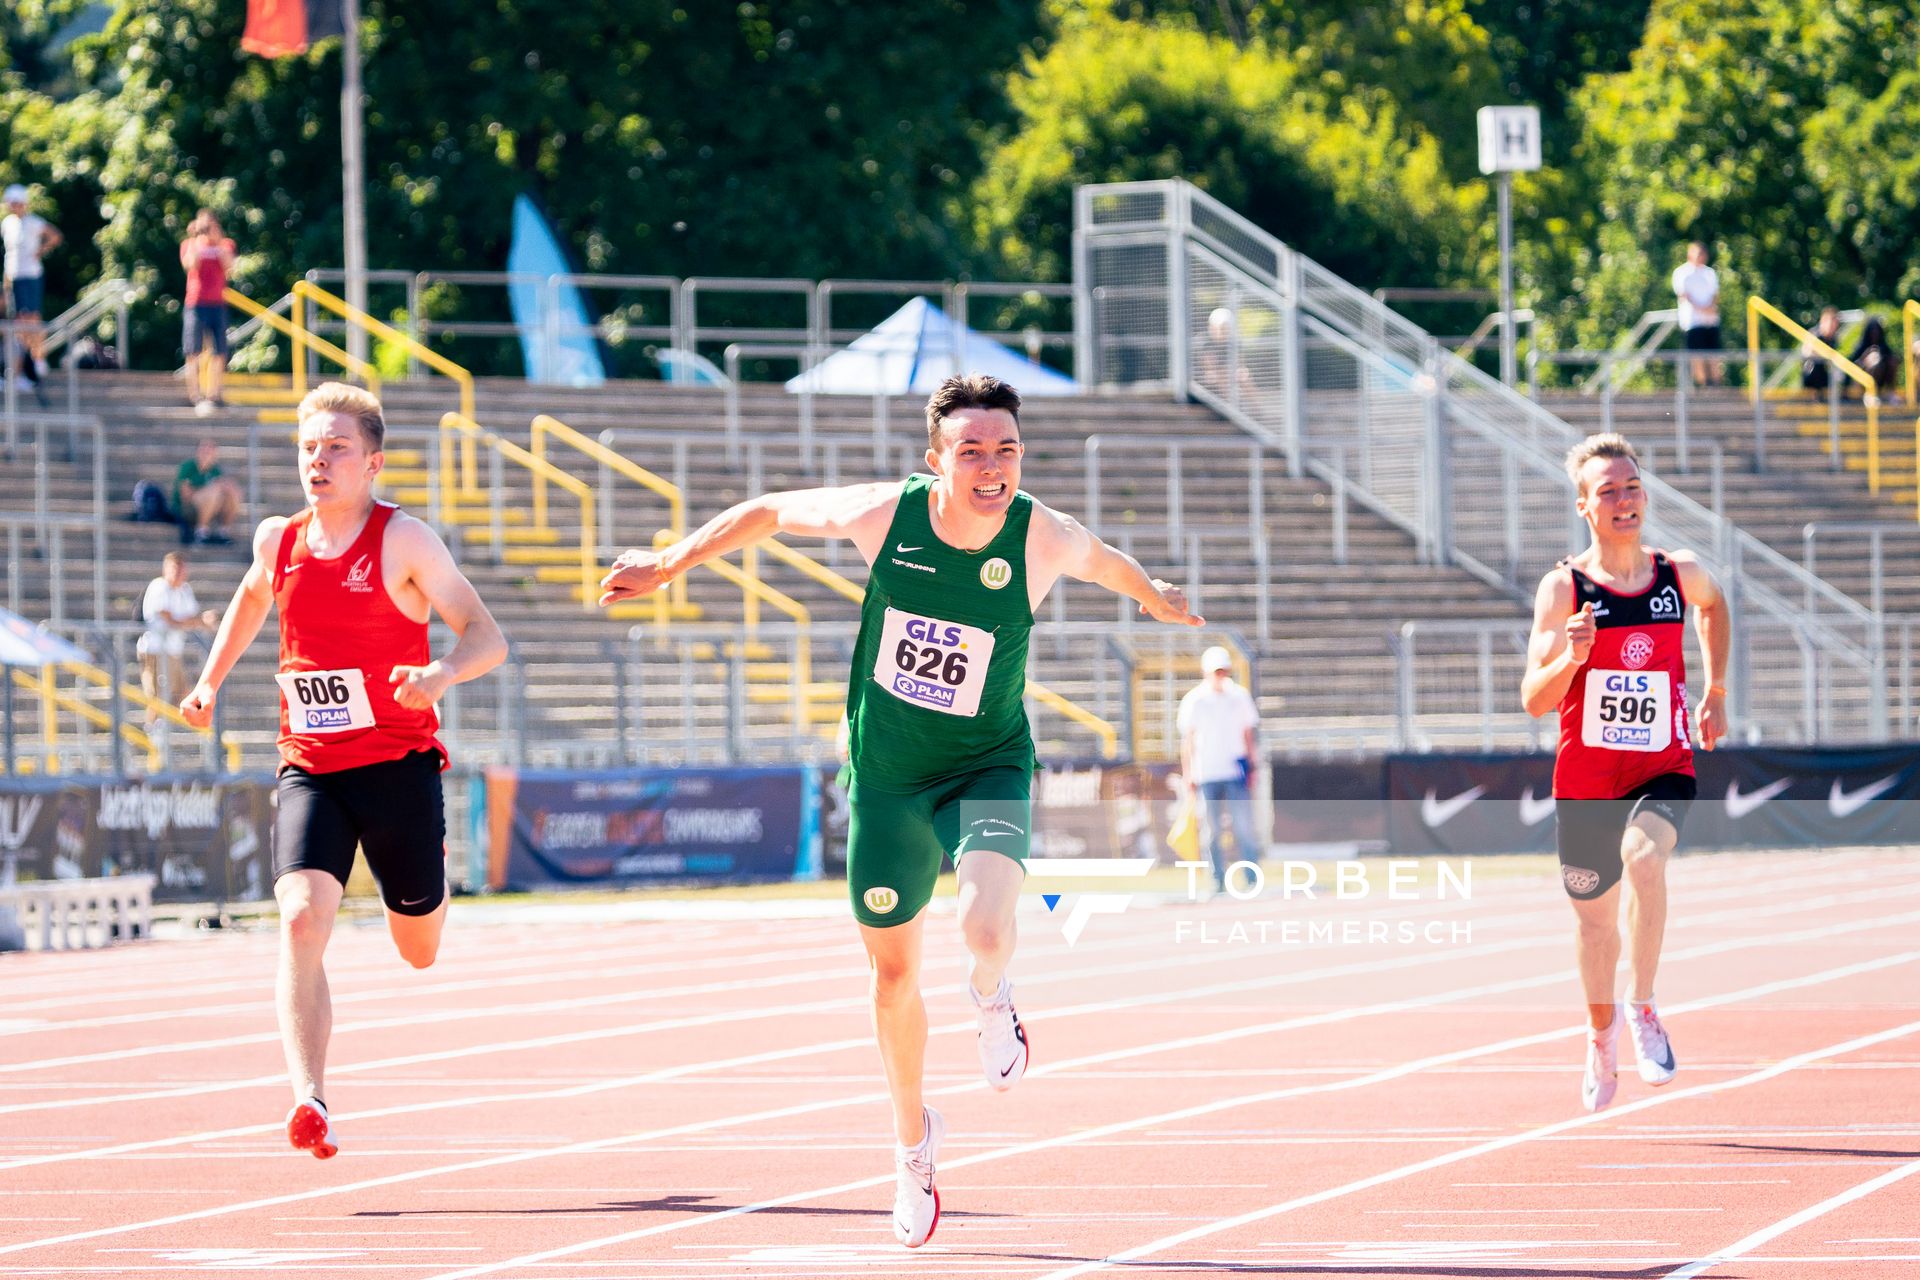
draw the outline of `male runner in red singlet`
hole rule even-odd
[[[329,382],[313,390],[299,406],[299,465],[306,510],[262,521],[253,538],[253,560],[221,624],[200,680],[180,709],[195,726],[210,724],[217,691],[274,606],[280,613],[281,756],[274,835],[275,891],[282,919],[276,1007],[296,1102],[286,1121],[291,1144],[324,1160],[338,1151],[321,1095],[332,1008],[322,959],[358,844],[381,888],[390,933],[403,959],[418,969],[433,963],[445,920],[444,816],[439,775],[449,759],[438,739],[437,701],[451,685],[481,676],[506,657],[506,640],[432,528],[371,495],[383,461],[384,421],[378,399],[361,389]],[[433,660],[428,639],[429,612],[435,610],[460,639],[445,659]]]
[[[1606,1107],[1617,1089],[1616,971],[1620,952],[1618,884],[1626,879],[1631,982],[1627,1015],[1641,1078],[1656,1087],[1672,1080],[1677,1064],[1653,997],[1666,917],[1665,866],[1696,790],[1688,719],[1683,622],[1691,602],[1710,685],[1697,707],[1700,746],[1710,751],[1726,732],[1725,685],[1730,617],[1717,584],[1691,552],[1654,550],[1641,544],[1646,498],[1634,448],[1618,434],[1593,434],[1570,450],[1565,464],[1576,489],[1576,508],[1592,531],[1590,547],[1552,569],[1539,584],[1522,699],[1531,716],[1559,708],[1560,731],[1553,785],[1563,882],[1579,920],[1578,959],[1590,1017],[1582,1100],[1589,1111]]]

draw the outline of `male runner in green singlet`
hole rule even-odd
[[[1199,627],[1178,587],[1150,578],[1134,559],[1018,490],[1022,453],[1016,390],[992,377],[978,374],[948,378],[927,402],[929,478],[777,493],[736,505],[668,549],[622,553],[603,582],[602,604],[647,595],[694,566],[778,533],[851,539],[871,566],[847,694],[852,773],[848,874],[852,905],[871,964],[874,1023],[894,1108],[897,1178],[893,1231],[902,1244],[916,1248],[930,1237],[940,1216],[933,1169],[945,1124],[921,1099],[927,1023],[919,982],[923,916],[945,856],[956,863],[960,927],[973,960],[970,988],[979,1013],[979,1052],[986,1081],[998,1091],[1012,1087],[1028,1066],[1027,1036],[1013,1008],[1007,970],[1015,942],[1015,912],[1029,846],[1034,749],[1023,702],[1028,641],[1036,607],[1062,575],[1094,583],[1134,600],[1156,620]]]

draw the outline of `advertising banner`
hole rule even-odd
[[[273,806],[273,780],[259,777],[155,777],[135,781],[103,780],[8,779],[0,783],[0,880],[10,873],[20,880],[77,879],[140,872],[156,875],[155,901],[220,902],[257,901],[271,897],[270,847]]]
[[[487,770],[485,790],[489,839],[489,885],[499,889],[627,885],[692,881],[733,882],[817,878],[821,868],[819,774],[814,768],[765,768],[628,770],[598,773]]]
[[[1920,746],[1907,744],[1852,747],[1731,747],[1693,755],[1699,795],[1686,817],[1681,846],[1691,850],[1920,843]],[[1389,756],[1386,766],[1387,821],[1391,850],[1403,854],[1454,854],[1553,851],[1556,837],[1550,755],[1426,755]]]

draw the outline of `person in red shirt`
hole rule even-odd
[[[438,739],[437,701],[452,685],[481,676],[507,657],[506,641],[485,606],[433,529],[371,493],[383,460],[384,420],[378,399],[362,389],[326,382],[299,405],[298,457],[306,507],[297,515],[263,520],[253,538],[253,560],[226,612],[197,685],[179,707],[190,724],[209,725],[219,688],[276,604],[280,618],[281,756],[274,835],[275,893],[282,920],[276,1006],[296,1102],[286,1121],[291,1144],[324,1159],[337,1152],[322,1094],[332,1008],[322,958],[358,845],[379,885],[391,936],[402,958],[418,969],[434,962],[445,919],[444,814],[439,776],[449,759]],[[451,653],[436,661],[429,650],[428,617],[434,611],[459,638]]]
[[[1576,491],[1575,506],[1592,533],[1590,546],[1546,573],[1539,586],[1521,699],[1531,716],[1559,710],[1560,730],[1554,782],[1562,879],[1579,921],[1578,958],[1590,1016],[1582,1100],[1590,1112],[1607,1106],[1617,1089],[1616,973],[1620,954],[1620,881],[1626,880],[1630,983],[1627,1015],[1641,1078],[1656,1087],[1672,1080],[1677,1064],[1653,996],[1666,919],[1665,868],[1696,792],[1685,680],[1684,616],[1691,603],[1710,686],[1698,703],[1697,726],[1701,749],[1711,750],[1726,733],[1725,674],[1729,653],[1730,613],[1714,578],[1690,551],[1655,551],[1641,543],[1647,504],[1635,451],[1623,437],[1607,432],[1589,437],[1569,451],[1566,466]]]
[[[234,242],[226,237],[213,211],[202,208],[190,224],[187,237],[180,246],[180,260],[186,274],[183,337],[189,398],[203,414],[223,402],[222,392],[228,352],[228,319],[224,293],[235,256]]]

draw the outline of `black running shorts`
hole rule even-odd
[[[1621,846],[1625,830],[1639,813],[1654,813],[1669,822],[1678,833],[1683,827],[1688,806],[1697,794],[1696,778],[1688,774],[1668,773],[1654,777],[1618,799],[1602,800],[1557,799],[1556,804],[1558,847],[1564,886],[1570,897],[1587,900],[1601,896],[1619,882],[1623,872]]]
[[[362,850],[387,908],[399,915],[420,916],[433,912],[445,898],[445,821],[440,774],[441,756],[422,750],[398,759],[334,772],[313,774],[288,765],[280,772],[273,840],[275,878],[298,869],[323,871],[345,885],[351,873],[356,846]]]

